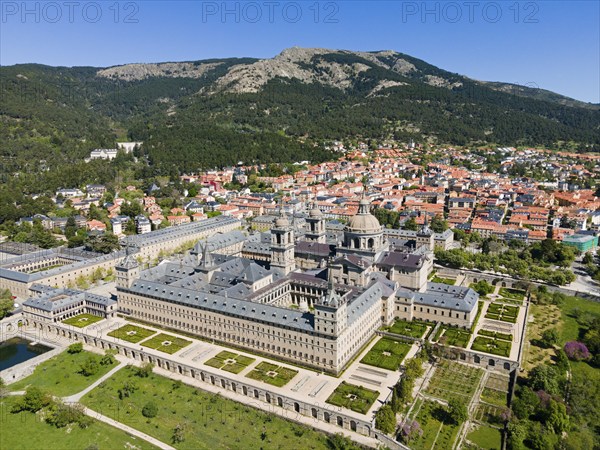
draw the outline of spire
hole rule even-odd
[[[206,238],[203,248],[202,253],[202,258],[201,267],[205,269],[206,269],[210,268],[214,266],[214,262],[211,254],[208,250],[208,242]]]

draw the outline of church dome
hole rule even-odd
[[[279,228],[284,228],[289,226],[289,222],[287,218],[284,216],[280,216],[280,217],[276,219],[275,224],[276,227]]]
[[[363,197],[359,203],[359,209],[357,214],[351,217],[345,230],[356,233],[377,233],[382,231],[382,227],[376,217],[371,214],[369,209],[370,203],[368,199]]]
[[[317,208],[316,207],[309,211],[309,217],[313,218],[317,218],[322,216],[322,212]]]

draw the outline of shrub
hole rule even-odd
[[[158,408],[157,405],[153,402],[147,402],[142,409],[142,415],[147,418],[155,418],[158,412]]]

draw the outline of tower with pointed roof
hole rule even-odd
[[[201,274],[204,281],[208,283],[211,279],[213,274],[218,268],[214,261],[213,257],[208,248],[208,243],[206,240],[202,248],[202,258],[199,264],[195,269],[197,273]]]
[[[119,264],[115,266],[115,281],[117,287],[129,288],[138,277],[139,279],[140,272],[140,268],[136,258],[130,251],[129,245],[126,249],[126,256]]]
[[[434,235],[433,231],[429,228],[427,216],[425,216],[424,225],[417,231],[416,238],[416,247],[418,248],[422,246],[426,246],[429,250],[433,252],[435,243],[434,239]]]
[[[346,328],[347,322],[347,305],[343,298],[336,290],[334,283],[334,278],[332,270],[328,270],[328,277],[327,290],[318,302],[315,303],[315,324],[318,333],[329,335],[338,336]],[[330,258],[328,264],[329,268],[333,262]]]
[[[295,246],[294,231],[282,208],[280,214],[275,222],[274,226],[271,230],[271,268],[277,268],[286,275],[295,269],[295,259],[294,250]]]

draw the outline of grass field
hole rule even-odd
[[[447,360],[441,360],[436,369],[425,391],[427,393],[433,396],[447,401],[454,398],[466,403],[470,401],[475,392],[483,374],[483,370]]]
[[[509,357],[512,343],[508,341],[497,339],[492,338],[484,336],[477,336],[474,340],[471,346],[471,350],[480,351],[505,357]]]
[[[511,341],[511,343],[513,338],[512,334],[509,334],[497,332],[489,330],[480,329],[477,334],[480,335],[498,339],[502,340]]]
[[[506,298],[520,301],[522,302],[523,301],[525,297],[525,291],[509,288],[505,288],[503,287],[499,289],[499,295]]]
[[[255,359],[227,351],[222,351],[214,357],[205,362],[206,365],[224,370],[233,373],[239,373],[255,361]]]
[[[412,345],[392,339],[383,337],[379,340],[363,358],[360,362],[366,364],[389,370],[396,371],[399,367]]]
[[[489,450],[501,450],[501,432],[494,428],[487,426],[479,426],[477,429],[471,432],[467,435],[467,439],[477,446],[482,449]]]
[[[46,450],[85,449],[95,447],[101,449],[112,449],[147,450],[156,448],[145,441],[129,435],[123,431],[95,420],[87,429],[82,429],[78,426],[71,426],[63,428],[57,428],[42,421],[39,416],[28,412],[22,412],[15,414],[9,412],[12,405],[19,397],[8,397],[0,399],[1,428],[0,439],[0,448],[14,450],[31,450],[42,449]]]
[[[257,365],[255,369],[249,372],[246,377],[264,382],[275,386],[282,387],[294,378],[298,373],[298,371],[266,362],[264,361]]]
[[[424,433],[417,439],[410,442],[409,447],[415,450],[423,450],[438,449],[442,450],[451,449],[459,428],[457,425],[443,422],[446,414],[443,406],[436,402],[424,401],[418,405],[417,411],[413,413],[414,419],[418,421]]]
[[[81,314],[61,321],[66,324],[74,326],[79,328],[83,328],[94,323],[100,322],[104,318],[89,314]]]
[[[467,345],[471,336],[471,331],[453,327],[439,327],[444,330],[443,334],[439,339],[438,343],[445,345],[455,346],[457,347],[466,348]]]
[[[330,396],[326,401],[328,403],[346,408],[365,415],[379,396],[379,392],[362,387],[350,384],[343,381]]]
[[[456,283],[456,279],[439,277],[440,276],[434,275],[431,279],[430,281],[436,283],[441,283],[450,285],[454,285]]]
[[[173,354],[185,347],[191,344],[193,342],[181,338],[169,335],[164,333],[160,333],[160,334],[149,339],[141,343],[142,346],[158,350],[169,354]]]
[[[490,405],[479,403],[473,415],[472,414],[472,419],[485,423],[498,426],[502,426],[504,422],[501,417],[502,412],[507,408],[494,405]]]
[[[79,373],[80,368],[87,358],[91,356],[100,359],[99,355],[84,351],[72,355],[65,351],[58,355],[44,362],[37,366],[33,374],[9,386],[11,390],[15,391],[24,390],[29,386],[35,386],[47,391],[56,396],[67,396],[80,392],[114,367],[114,365],[100,365],[98,372],[94,375],[86,377]]]
[[[504,392],[486,387],[485,387],[481,394],[481,400],[494,405],[504,407],[507,405],[507,392]]]
[[[134,368],[126,367],[111,377],[83,398],[82,402],[87,406],[108,416],[121,421],[131,426],[179,449],[189,449],[200,450],[279,448],[286,449],[306,448],[324,450],[328,449],[326,436],[307,427],[290,422],[276,415],[266,413],[252,407],[252,399],[246,399],[247,404],[238,403],[214,394],[206,392],[184,384],[178,387],[172,380],[153,373],[147,378],[136,377]],[[158,413],[155,418],[147,419],[140,414],[143,408],[150,400],[158,405]],[[118,391],[127,382],[134,382],[137,388],[128,398],[119,399]],[[172,443],[173,431],[179,424],[183,429],[184,442]]]
[[[154,332],[154,331],[131,324],[128,324],[108,333],[108,336],[115,337],[126,341],[132,343],[137,343],[157,333]]]
[[[425,322],[399,320],[397,319],[392,326],[386,330],[391,333],[417,338],[421,338],[425,332],[428,326]]]

